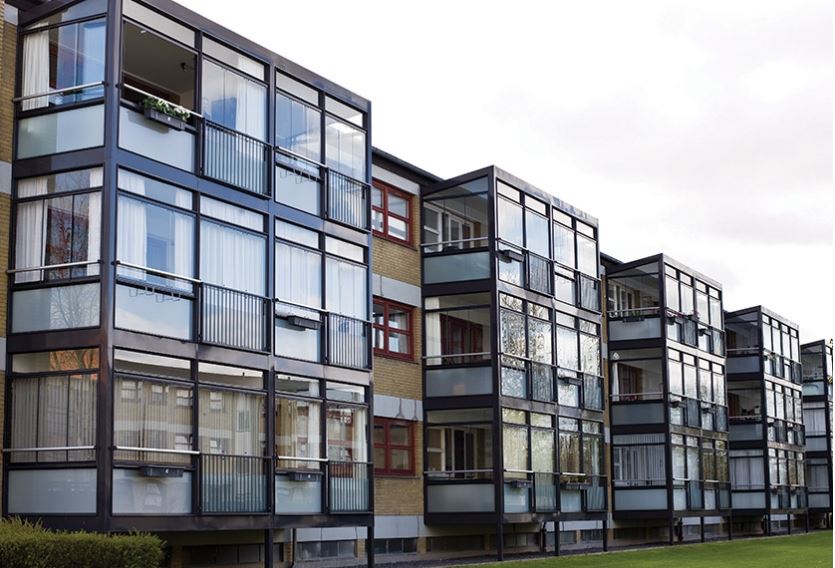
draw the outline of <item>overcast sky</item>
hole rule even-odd
[[[446,178],[493,163],[599,218],[602,250],[624,261],[663,252],[722,282],[728,310],[761,304],[800,324],[802,342],[835,336],[832,171],[833,70],[832,3],[826,0],[686,1],[441,1],[403,2],[337,1],[269,2],[262,0],[179,0],[186,6],[373,101],[373,145]]]

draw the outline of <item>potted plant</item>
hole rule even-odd
[[[190,112],[182,107],[167,102],[161,99],[149,96],[143,100],[144,114],[147,118],[179,130],[183,130],[189,117]]]

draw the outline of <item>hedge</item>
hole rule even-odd
[[[20,568],[158,568],[163,558],[162,542],[158,537],[148,534],[111,535],[82,532],[60,532],[47,530],[38,524],[33,524],[18,519],[0,520],[0,566]]]

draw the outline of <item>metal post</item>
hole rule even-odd
[[[367,529],[366,549],[367,563],[368,568],[374,568],[375,564],[374,545],[374,527],[373,522]]]
[[[555,546],[554,553],[556,557],[560,555],[560,525],[559,521],[554,521],[554,530]]]
[[[496,531],[496,552],[498,561],[504,561],[503,538],[503,525],[501,516],[499,513],[498,517]]]
[[[603,538],[602,542],[603,548],[603,552],[608,552],[608,527],[606,518],[604,517],[602,521],[602,528]]]
[[[273,568],[274,562],[274,530],[272,527],[264,531],[265,542],[264,555],[264,564],[265,568]]]

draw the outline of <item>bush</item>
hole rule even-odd
[[[82,532],[61,532],[46,530],[42,526],[17,519],[0,520],[0,566],[20,568],[158,568],[163,558],[162,542],[158,537],[148,534],[112,535]]]

